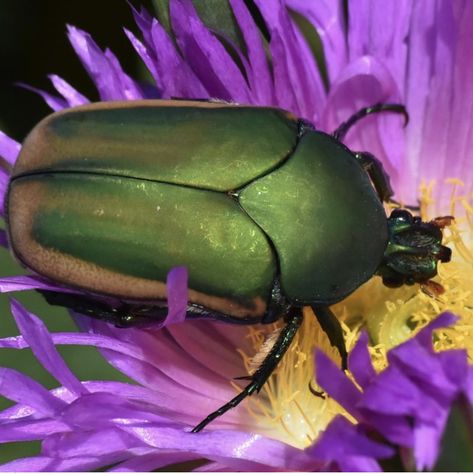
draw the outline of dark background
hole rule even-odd
[[[67,40],[65,24],[72,24],[90,33],[102,49],[110,47],[120,60],[125,70],[135,78],[143,73],[143,68],[122,30],[123,25],[137,33],[130,9],[125,0],[0,0],[0,129],[20,142],[33,126],[51,111],[39,96],[16,85],[21,82],[53,92],[46,75],[53,73],[58,74],[93,101],[98,99],[96,91]],[[126,379],[107,365],[94,348],[64,347],[59,350],[79,379]],[[32,292],[14,294],[30,311],[39,315],[51,331],[74,331],[74,326],[64,310],[51,307],[44,302],[41,297]],[[28,350],[23,351],[0,349],[0,367],[11,367],[29,375],[50,388],[57,386],[58,382],[42,369]],[[16,444],[0,445],[0,464],[16,458],[37,454],[40,450],[37,442]],[[9,296],[0,294],[0,338],[19,334],[9,310]],[[0,248],[0,276],[16,275],[23,272],[6,250]],[[149,11],[153,11],[151,1],[140,0],[139,4],[146,6]],[[7,407],[12,403],[0,397],[0,409]]]

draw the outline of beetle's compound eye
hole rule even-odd
[[[404,209],[394,209],[390,215],[390,219],[392,219],[403,222],[410,223],[412,222],[413,218],[412,214],[408,211]]]
[[[446,218],[437,218],[430,222],[423,222],[420,217],[414,216],[408,211],[404,209],[395,209],[388,219],[389,239],[382,263],[379,268],[377,273],[383,277],[383,282],[386,286],[395,287],[404,284],[411,285],[415,283],[424,283],[436,276],[438,261],[447,262],[451,260],[451,250],[442,244],[443,236],[442,232],[443,224],[451,221]]]

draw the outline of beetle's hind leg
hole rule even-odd
[[[195,433],[200,431],[211,422],[231,409],[235,407],[248,396],[252,395],[255,392],[259,392],[264,384],[273,372],[289,347],[302,322],[302,309],[293,307],[289,311],[286,322],[286,326],[282,330],[272,348],[260,366],[253,375],[249,377],[251,381],[243,390],[243,391],[227,403],[214,412],[209,415],[191,431]]]
[[[322,329],[327,335],[332,346],[334,346],[338,351],[341,357],[342,362],[341,365],[342,370],[347,370],[347,358],[348,356],[345,344],[342,327],[341,327],[340,323],[328,306],[312,305],[311,307]]]
[[[38,290],[50,305],[56,305],[65,307],[80,314],[112,324],[119,328],[138,327],[151,327],[163,321],[168,312],[168,308],[164,306],[145,306],[122,304],[117,307],[113,307],[103,302],[79,295],[43,290]]]

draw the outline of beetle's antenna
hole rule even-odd
[[[347,133],[352,126],[356,123],[363,118],[376,113],[387,112],[392,112],[402,114],[404,117],[404,126],[408,126],[407,125],[409,121],[409,116],[406,110],[404,105],[400,104],[375,104],[375,105],[361,109],[350,117],[347,121],[344,122],[332,133],[333,137],[342,142]]]

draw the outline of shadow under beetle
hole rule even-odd
[[[260,367],[249,377],[247,388],[192,429],[195,433],[253,393],[259,391],[285,353],[302,321],[302,306],[311,306],[318,320],[342,358],[342,368],[346,368],[347,355],[340,325],[329,306],[343,299],[374,275],[380,275],[387,286],[428,282],[437,274],[437,261],[449,262],[451,250],[442,244],[442,228],[450,222],[448,216],[425,223],[405,209],[395,209],[387,219],[383,204],[394,196],[388,178],[379,160],[367,153],[352,152],[341,143],[349,128],[366,115],[386,111],[408,115],[402,105],[380,104],[360,110],[331,135],[315,130],[311,125],[278,108],[240,106],[235,104],[191,101],[140,101],[98,103],[54,113],[35,127],[26,140],[12,173],[7,200],[8,231],[11,248],[18,259],[29,269],[60,284],[84,290],[83,296],[41,291],[48,301],[123,327],[160,323],[167,313],[165,279],[170,268],[185,265],[189,272],[188,318],[208,318],[243,324],[270,323],[284,317],[285,325]],[[112,296],[120,303],[114,307],[103,298]]]

